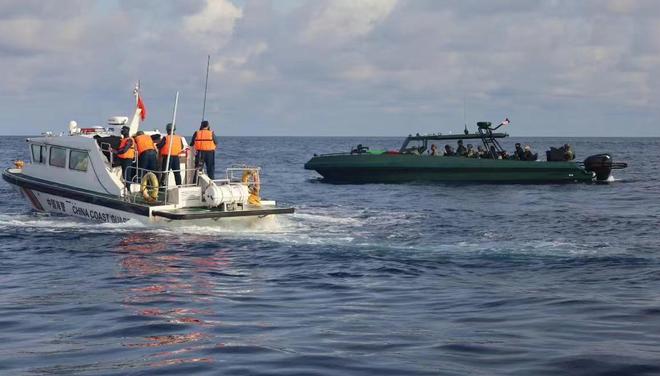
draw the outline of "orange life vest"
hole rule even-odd
[[[125,152],[121,154],[117,154],[117,158],[124,159],[128,159],[133,160],[135,157],[135,142],[133,142],[130,148],[128,148]],[[119,149],[123,149],[127,143],[132,139],[130,138],[123,138],[120,142]]]
[[[144,152],[150,150],[156,150],[156,149],[152,140],[150,136],[149,136],[145,134],[134,137],[134,143],[136,146],[136,150],[137,148],[138,155],[140,155]]]
[[[213,131],[206,129],[198,130],[195,137],[195,141],[194,146],[196,151],[213,151],[216,149],[216,145],[213,139]]]
[[[177,135],[168,135],[165,137],[164,146],[160,150],[160,156],[167,156],[169,153],[170,141],[169,137],[173,137],[171,144],[172,144],[172,148],[171,155],[174,156],[178,156],[182,151],[182,143],[181,136]]]

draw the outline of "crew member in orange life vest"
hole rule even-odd
[[[200,130],[195,132],[192,137],[191,144],[195,146],[196,154],[195,165],[197,169],[202,169],[205,164],[206,166],[206,172],[208,177],[213,180],[214,179],[215,161],[215,151],[217,144],[217,139],[213,131],[209,130],[209,121],[201,121]]]
[[[161,170],[165,171],[167,167],[167,162],[168,154],[170,154],[169,168],[169,169],[174,171],[175,181],[176,185],[181,185],[180,163],[179,154],[184,150],[184,146],[182,137],[174,134],[174,130],[171,123],[168,123],[166,127],[167,136],[163,137],[156,147],[160,150],[161,162]],[[169,153],[170,149],[170,138],[172,138],[171,145],[171,153]],[[168,174],[163,174],[164,179],[167,175]]]
[[[138,167],[140,170],[140,179],[147,172],[144,170],[155,171],[157,167],[156,164],[157,153],[151,137],[147,135],[142,131],[138,131],[133,139],[135,144],[138,156]]]
[[[135,157],[135,144],[129,134],[130,128],[126,126],[123,126],[120,133],[123,137],[120,143],[119,148],[113,151],[119,160],[122,170],[122,174],[127,188],[130,188],[130,182],[132,179],[135,171],[131,168],[133,165]]]

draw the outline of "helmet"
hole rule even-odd
[[[126,126],[122,126],[120,133],[122,135],[126,137],[128,137],[129,136],[130,128]]]
[[[200,130],[202,129],[209,128],[209,122],[205,120],[201,122],[200,126]]]
[[[175,131],[176,129],[175,125],[174,128],[172,124],[173,123],[168,123],[166,126],[166,131],[168,134],[173,132],[173,127]]]

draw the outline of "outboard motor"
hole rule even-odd
[[[608,154],[599,154],[590,156],[584,160],[584,166],[585,170],[595,172],[597,181],[606,181],[610,176],[612,169],[622,169],[627,167],[627,163],[622,162],[614,163],[610,155]]]

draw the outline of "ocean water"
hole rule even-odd
[[[624,375],[660,375],[660,179],[660,138],[507,139],[508,149],[517,141],[530,144],[537,150],[572,142],[580,159],[598,152],[611,152],[617,161],[628,161],[629,169],[615,171],[615,181],[608,184],[528,185],[412,184],[335,185],[326,183],[302,165],[315,153],[343,151],[359,143],[381,148],[397,148],[402,140],[394,138],[222,138],[217,159],[218,169],[238,162],[262,166],[263,196],[295,207],[298,212],[253,226],[221,225],[217,227],[152,228],[136,224],[102,225],[30,212],[27,204],[2,180],[0,189],[0,374],[15,375]],[[25,141],[18,136],[0,139],[0,163],[8,167],[15,158],[27,159]]]

